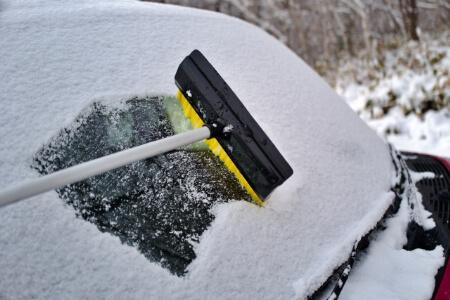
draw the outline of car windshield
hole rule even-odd
[[[229,201],[235,199],[251,201],[251,198],[239,184],[234,176],[207,147],[202,141],[190,146],[122,167],[58,189],[57,193],[67,204],[73,206],[78,216],[96,225],[100,231],[110,233],[119,237],[122,242],[135,247],[151,261],[158,262],[173,273],[180,276],[184,274],[187,266],[195,257],[193,246],[214,218],[209,210],[214,203]],[[70,128],[66,128],[47,145],[38,152],[33,161],[33,167],[43,175],[119,151],[172,135],[192,128],[189,121],[182,116],[182,109],[177,99],[170,97],[131,98],[122,108],[111,108],[96,102],[79,116]]]

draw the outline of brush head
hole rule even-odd
[[[237,176],[241,183],[259,204],[265,201],[272,191],[293,174],[293,170],[275,146],[247,110],[239,99],[223,79],[198,49],[194,51],[182,61],[175,75],[175,82],[181,93],[179,97],[186,115],[192,115],[192,111],[198,116],[191,118],[195,127],[218,122],[223,123],[223,131],[217,133],[214,141],[210,142],[210,146],[213,150]]]

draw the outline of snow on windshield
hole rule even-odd
[[[195,258],[194,245],[199,242],[200,237],[215,217],[209,210],[216,203],[238,199],[251,202],[251,198],[233,175],[208,148],[206,144],[202,147],[198,145],[174,151],[128,165],[58,189],[58,194],[65,202],[74,207],[78,216],[96,225],[100,231],[110,233],[119,237],[122,242],[137,248],[150,261],[159,263],[173,273],[180,276],[185,274],[187,265]],[[127,101],[123,109],[109,109],[101,104],[95,103],[79,116],[71,126],[62,130],[58,136],[40,150],[33,161],[33,167],[44,175],[123,150],[173,135],[175,130],[167,115],[182,111],[181,105],[176,98],[153,97],[144,99],[133,98]],[[176,123],[177,127],[184,123],[182,127],[189,127],[190,123],[187,119],[179,118]]]
[[[0,298],[87,298],[256,299],[304,298],[317,290],[348,257],[355,241],[368,232],[381,217],[393,199],[391,188],[393,169],[388,147],[343,102],[329,86],[290,50],[259,29],[236,19],[213,13],[128,0],[64,2],[48,0],[32,2],[7,0],[0,3],[0,63],[1,67],[0,96],[2,111],[0,118],[0,188],[35,177],[39,174],[30,167],[36,154],[65,128],[69,128],[83,110],[95,103],[120,110],[128,99],[158,95],[173,96],[177,93],[173,77],[179,63],[194,49],[200,49],[232,88],[294,169],[294,175],[271,195],[266,207],[260,207],[246,201],[236,201],[213,205],[210,211],[215,218],[193,247],[196,257],[187,267],[188,274],[180,279],[159,264],[150,262],[135,248],[122,243],[119,237],[99,232],[96,225],[76,217],[76,210],[62,201],[55,191],[0,209]]]

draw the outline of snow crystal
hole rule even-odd
[[[233,130],[233,126],[230,124],[226,125],[223,129],[224,134],[225,133],[230,132]]]

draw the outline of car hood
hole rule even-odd
[[[114,107],[135,96],[175,95],[174,75],[179,63],[194,49],[200,49],[232,88],[294,169],[294,175],[272,194],[264,208],[240,200],[214,206],[215,220],[195,247],[197,257],[188,268],[187,276],[181,278],[148,261],[133,247],[122,244],[118,238],[100,232],[94,225],[77,218],[73,210],[63,204],[55,192],[50,192],[0,210],[0,296],[15,298],[151,298],[217,298],[246,299],[303,298],[317,290],[340,264],[347,260],[355,241],[368,232],[382,216],[394,197],[390,190],[395,175],[388,148],[312,69],[284,45],[254,26],[221,14],[192,9],[133,1],[34,1],[7,1],[0,2],[0,61],[1,67],[0,97],[2,112],[0,119],[0,184],[1,188],[39,176],[29,165],[33,155],[65,126],[71,123],[83,109],[96,101]]]

